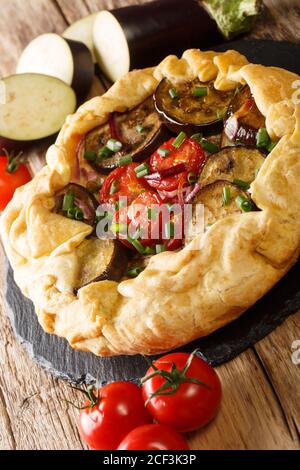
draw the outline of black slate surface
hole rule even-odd
[[[124,356],[112,358],[99,358],[91,354],[72,350],[64,339],[44,333],[37,320],[32,302],[23,297],[19,289],[14,282],[11,267],[7,269],[7,287],[6,296],[9,314],[16,336],[34,360],[44,368],[56,376],[66,380],[78,383],[83,382],[90,383],[96,381],[104,383],[116,380],[130,380],[137,381],[145,372],[147,364],[144,358],[140,356]],[[267,335],[283,322],[285,318],[300,309],[300,289],[299,285],[300,269],[299,261],[283,279],[262,299],[237,320],[218,331],[208,337],[200,339],[181,349],[187,352],[199,347],[199,353],[213,365],[217,366],[232,359],[246,349]],[[255,62],[283,67],[300,74],[300,45],[285,42],[259,41],[236,41],[219,47],[218,50],[235,49],[246,55],[251,62]]]

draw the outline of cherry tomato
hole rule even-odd
[[[153,173],[171,168],[182,163],[186,164],[187,169],[184,174],[185,178],[185,182],[187,185],[188,173],[192,172],[196,175],[198,175],[205,159],[205,155],[203,150],[199,143],[192,139],[186,139],[181,146],[177,149],[173,147],[174,137],[159,148],[150,158],[150,168]],[[182,178],[182,173],[159,180],[149,179],[147,180],[150,186],[158,190],[171,192],[177,189],[181,178]],[[160,155],[159,151],[163,149],[170,153],[166,156]]]
[[[183,436],[182,436],[172,428],[158,424],[152,424],[139,427],[130,432],[120,444],[117,450],[190,450],[188,445]]]
[[[152,422],[151,418],[145,408],[140,389],[135,384],[128,382],[116,382],[107,385],[99,389],[97,398],[93,394],[93,399],[86,403],[85,406],[93,404],[92,407],[80,410],[79,429],[82,437],[89,447],[94,450],[115,450],[123,438],[132,430],[138,426]]]
[[[134,170],[140,165],[136,163],[132,163],[125,166],[118,168],[110,173],[101,189],[99,194],[100,202],[111,202],[113,203],[118,201],[120,197],[126,197],[129,205],[142,191],[149,190],[149,186],[143,178],[138,178]]]
[[[0,211],[3,211],[12,198],[16,189],[23,185],[27,183],[32,179],[28,169],[24,164],[19,164],[14,172],[9,172],[7,169],[9,164],[9,160],[8,156],[2,155],[0,157]]]
[[[221,384],[217,374],[212,367],[203,360],[194,355],[190,355],[186,353],[173,353],[162,357],[154,362],[155,367],[162,371],[167,371],[170,375],[170,381],[175,384],[174,393],[169,395],[163,394],[172,390],[171,384],[159,393],[159,389],[168,383],[167,380],[158,373],[146,380],[149,375],[154,373],[154,368],[150,367],[143,381],[142,391],[145,402],[147,402],[147,408],[157,422],[170,426],[180,432],[188,432],[199,428],[210,422],[215,416],[219,408],[222,394],[221,389]]]

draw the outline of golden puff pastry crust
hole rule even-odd
[[[182,345],[210,333],[237,318],[278,282],[298,258],[300,246],[300,105],[293,101],[294,84],[300,77],[283,69],[251,64],[235,50],[222,53],[187,50],[180,59],[174,56],[167,57],[158,67],[130,72],[116,83],[105,95],[93,99],[80,107],[76,114],[68,118],[55,143],[48,151],[46,167],[27,185],[19,189],[1,217],[1,234],[7,254],[14,270],[15,279],[24,294],[34,302],[40,323],[47,332],[66,338],[72,347],[99,355],[148,354],[163,352]],[[165,76],[176,82],[198,78],[203,82],[215,79],[215,87],[220,90],[232,90],[239,84],[248,84],[260,111],[266,118],[267,130],[272,137],[281,140],[267,158],[251,187],[252,197],[260,211],[230,215],[221,220],[179,252],[165,252],[152,257],[148,266],[136,279],[121,282],[101,281],[83,287],[75,296],[74,287],[80,266],[76,250],[92,230],[84,223],[73,221],[52,212],[55,193],[70,182],[75,165],[76,148],[81,137],[93,128],[107,122],[110,113],[133,108],[150,96]]]

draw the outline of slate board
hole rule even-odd
[[[14,281],[11,267],[7,267],[7,284],[6,297],[9,316],[17,338],[35,361],[49,372],[60,378],[76,383],[86,382],[91,383],[96,381],[101,384],[117,380],[128,380],[137,381],[145,372],[147,364],[144,358],[140,356],[125,356],[110,358],[99,358],[89,353],[72,350],[66,340],[44,333],[37,320],[32,302],[24,298]],[[299,285],[300,271],[300,261],[289,272],[282,281],[275,286],[269,293],[237,320],[211,335],[196,341],[181,349],[189,352],[199,347],[199,353],[214,366],[227,362],[267,335],[283,322],[287,317],[300,309],[300,289]],[[215,49],[224,50],[231,48],[237,50],[246,55],[251,62],[283,67],[300,74],[300,45],[283,42],[249,40],[242,40],[225,44]]]

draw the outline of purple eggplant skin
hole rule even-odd
[[[223,124],[223,117],[235,92],[222,92],[215,90],[213,82],[205,83],[201,83],[198,79],[182,84],[175,85],[166,78],[160,82],[154,95],[154,100],[156,109],[161,119],[172,132],[177,133],[183,131],[190,135],[201,132],[206,135],[214,135],[222,132]],[[203,88],[208,88],[208,95],[202,98],[193,95],[193,90],[198,87]],[[171,98],[169,91],[174,88],[178,96],[175,98]]]
[[[265,117],[260,112],[252,96],[250,88],[246,85],[238,92],[234,96],[228,108],[224,121],[224,132],[228,139],[228,131],[226,131],[226,126],[234,124],[234,128],[231,132],[230,140],[233,142],[237,142],[246,145],[254,147],[256,146],[257,132],[258,134],[259,129],[265,127]],[[234,114],[240,110],[247,100],[253,100],[253,103],[250,109],[245,116],[241,117],[234,121],[232,121]]]
[[[93,262],[92,265],[84,263],[84,278],[79,280],[79,284],[74,290],[74,294],[77,295],[80,289],[92,283],[108,280],[117,282],[121,280],[125,273],[127,269],[129,257],[129,250],[117,240],[107,240],[107,243],[109,243],[112,250],[109,261],[105,266],[98,265]],[[90,238],[90,242],[95,246],[93,242],[93,238]],[[97,253],[95,253],[95,258],[97,257]],[[102,243],[98,240],[100,245]],[[105,259],[105,256],[101,257]],[[96,269],[93,273],[93,271],[96,267]]]
[[[98,172],[106,174],[117,168],[122,156],[130,154],[133,162],[141,162],[150,157],[153,152],[163,143],[171,137],[169,130],[164,125],[159,116],[155,110],[153,99],[151,96],[137,107],[129,111],[115,115],[115,119],[118,130],[123,146],[121,151],[106,158],[97,159],[96,162],[90,162],[90,165]],[[111,137],[111,130],[109,124],[104,125],[95,129],[88,133],[85,139],[85,144],[82,149],[82,152],[89,151],[98,152],[105,147],[108,141]],[[145,127],[141,133],[137,130],[138,125]]]
[[[70,184],[63,189],[63,190],[56,194],[55,199],[55,207],[54,209],[56,213],[62,213],[63,202],[65,194],[72,190],[75,196],[75,201],[81,201],[88,209],[91,215],[87,217],[82,221],[93,227],[95,227],[97,221],[96,216],[96,211],[99,204],[93,195],[84,187],[76,183],[70,183]]]
[[[95,73],[95,67],[93,61],[92,55],[90,51],[85,44],[80,42],[68,39],[65,39],[69,46],[73,57],[74,65],[74,73],[72,83],[71,85],[75,92],[77,97],[77,102],[80,103],[84,102],[91,89]]]
[[[207,12],[196,0],[159,0],[141,5],[135,5],[116,9],[111,11],[121,26],[123,30],[128,43],[130,53],[131,69],[152,66],[156,65],[169,54],[175,54],[180,55],[187,49],[199,47],[204,48],[220,43],[224,39],[219,31],[216,23]]]

